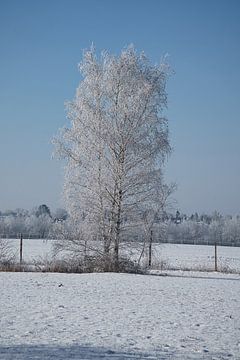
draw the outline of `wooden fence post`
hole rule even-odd
[[[151,267],[152,261],[152,244],[153,236],[153,232],[151,229],[150,235],[149,250],[149,267]]]
[[[218,271],[217,260],[217,244],[215,241],[215,271],[217,272]]]
[[[21,232],[20,237],[20,268],[22,268],[22,261],[23,247],[23,237]]]

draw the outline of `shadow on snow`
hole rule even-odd
[[[179,352],[175,349],[169,350],[171,349],[166,350],[160,349],[156,350],[155,355],[146,353],[136,352],[127,352],[115,351],[101,347],[95,347],[76,345],[67,345],[63,346],[57,345],[14,345],[10,346],[4,346],[0,347],[0,360],[75,360],[95,360],[99,359],[114,360],[141,360],[186,360],[229,360],[234,354],[224,354],[220,353],[216,354],[204,353]]]

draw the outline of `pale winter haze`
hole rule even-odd
[[[138,51],[144,50],[153,64],[158,63],[163,55],[169,54],[168,61],[176,73],[167,81],[168,107],[164,112],[169,120],[170,142],[173,149],[165,170],[167,183],[176,182],[179,186],[174,196],[178,202],[177,208],[186,213],[201,212],[212,213],[215,209],[225,214],[239,214],[240,193],[238,189],[240,181],[239,155],[240,151],[239,92],[240,76],[239,63],[240,57],[239,32],[240,1],[171,1],[151,0],[114,1],[108,0],[73,1],[59,0],[35,2],[27,0],[21,2],[2,0],[0,7],[0,42],[1,46],[0,67],[0,150],[1,154],[0,199],[2,211],[21,207],[30,209],[39,204],[48,204],[51,208],[64,207],[61,201],[63,174],[59,164],[51,159],[52,147],[50,140],[58,128],[67,123],[64,107],[64,102],[73,98],[80,79],[77,66],[81,58],[82,50],[90,47],[92,41],[98,50],[107,49],[109,53],[119,55],[122,48],[132,42]]]

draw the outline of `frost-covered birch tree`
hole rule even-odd
[[[84,52],[82,61],[79,66],[82,78],[74,99],[67,104],[68,117],[70,121],[70,126],[61,130],[58,137],[54,139],[57,154],[66,160],[64,192],[66,207],[71,219],[73,226],[78,228],[79,238],[74,242],[80,245],[87,241],[91,243],[98,240],[98,250],[104,258],[107,266],[111,263],[114,269],[118,268],[120,243],[126,240],[129,228],[138,227],[144,220],[142,216],[142,209],[156,206],[155,198],[160,184],[163,180],[162,167],[165,160],[170,151],[167,120],[162,114],[167,104],[166,83],[169,73],[169,67],[165,61],[158,65],[151,65],[144,54],[138,54],[131,45],[122,51],[119,57],[103,52],[98,58],[93,48]]]

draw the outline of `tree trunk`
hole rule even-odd
[[[114,267],[115,271],[118,271],[119,269],[119,248],[120,238],[121,222],[122,198],[122,191],[121,189],[119,190],[118,199],[117,215],[116,224],[116,232],[115,236],[114,253]]]

